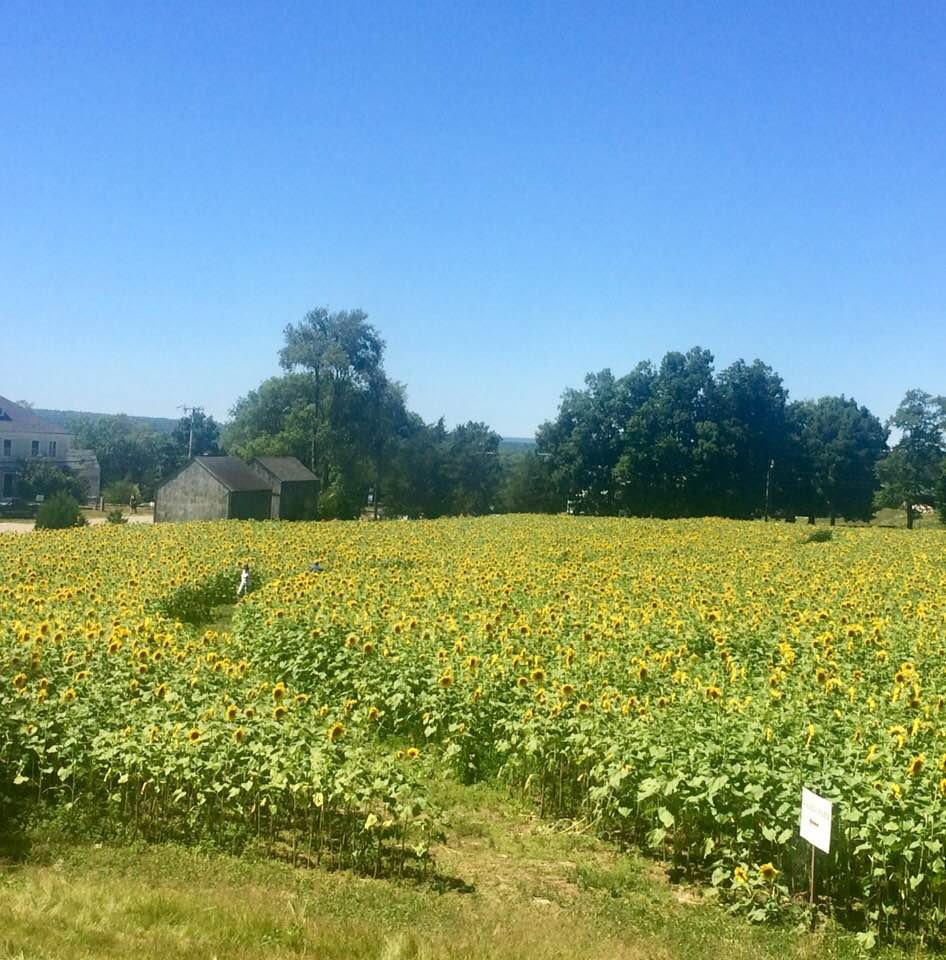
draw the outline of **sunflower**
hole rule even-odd
[[[772,882],[777,876],[779,872],[771,862],[763,864],[759,868],[759,874],[761,878],[767,882]]]
[[[415,760],[420,756],[420,752],[418,748],[414,747],[409,747],[405,752],[405,757],[410,760]]]
[[[196,744],[200,739],[201,734],[199,730],[195,728],[191,728],[187,735],[188,741],[193,744]]]
[[[576,708],[579,713],[583,713],[590,709],[590,704],[584,700],[580,700],[576,706]]]
[[[226,720],[232,722],[237,718],[239,712],[238,707],[234,704],[230,704],[227,708],[225,712]]]
[[[335,743],[343,737],[345,732],[345,726],[340,722],[336,722],[327,730],[327,738],[330,742]]]
[[[438,678],[438,685],[442,688],[449,688],[453,683],[453,677],[451,672],[446,671]]]
[[[28,679],[27,674],[20,672],[13,679],[12,684],[15,689],[20,690],[24,689],[27,685]]]
[[[276,702],[278,702],[284,698],[287,692],[285,683],[281,681],[273,687],[272,694],[272,699]]]
[[[516,685],[520,688],[524,688],[528,685],[529,681],[527,677],[523,675],[517,676]]]
[[[273,718],[277,720],[281,720],[286,714],[288,710],[284,705],[280,704],[273,709]]]
[[[919,754],[912,758],[908,767],[908,775],[912,777],[917,775],[922,769],[925,763],[925,754]]]
[[[748,882],[748,872],[743,866],[737,866],[733,872],[733,877],[734,883],[743,884]]]
[[[380,712],[379,708],[375,706],[371,706],[368,711],[367,717],[369,721],[376,721],[380,716]]]
[[[234,732],[234,739],[236,743],[241,744],[244,742],[246,735],[246,730],[242,727],[238,727]]]

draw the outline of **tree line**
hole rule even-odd
[[[620,377],[606,369],[586,376],[583,388],[564,390],[556,417],[538,427],[535,450],[510,454],[500,450],[501,437],[485,423],[472,421],[447,430],[443,418],[430,424],[408,408],[405,388],[384,370],[385,342],[363,311],[318,308],[285,329],[279,360],[282,371],[237,400],[224,427],[199,411],[179,421],[172,435],[162,434],[122,416],[79,422],[75,442],[96,451],[107,498],[124,502],[132,493],[149,500],[157,487],[192,455],[227,453],[242,457],[292,455],[307,465],[318,478],[318,517],[354,518],[368,508],[385,515],[436,516],[498,512],[575,512],[660,517],[715,516],[869,520],[879,506],[904,507],[912,527],[916,504],[937,503],[946,521],[946,399],[911,389],[887,424],[846,395],[791,402],[780,376],[766,363],[738,361],[717,373],[712,353],[702,348],[667,353],[659,364],[642,362]]]
[[[663,517],[714,515],[734,518],[824,516],[830,519],[869,520],[879,506],[905,506],[908,526],[913,526],[914,505],[937,501],[946,510],[946,399],[911,389],[886,425],[865,407],[844,395],[791,403],[780,376],[758,359],[749,365],[741,360],[716,373],[712,353],[696,346],[685,353],[669,352],[657,366],[645,361],[620,378],[607,369],[586,377],[584,390],[565,390],[556,418],[539,426],[536,451],[549,485],[583,512]],[[887,446],[891,427],[899,437],[892,449]]]

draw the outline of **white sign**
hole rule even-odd
[[[802,793],[800,825],[800,836],[825,853],[830,852],[830,847],[832,816],[832,803],[812,792],[803,788]]]

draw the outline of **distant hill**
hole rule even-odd
[[[531,438],[503,437],[500,442],[499,449],[500,453],[526,453],[535,449],[535,440]]]
[[[52,410],[35,408],[33,412],[41,418],[61,427],[68,432],[74,431],[78,421],[85,419],[93,421],[112,415],[99,413],[63,410]],[[166,418],[129,415],[129,419],[137,426],[155,431],[164,434],[171,434],[178,421],[173,419]]]
[[[100,413],[66,410],[55,410],[34,408],[34,414],[70,432],[74,431],[77,422],[83,419],[95,420],[114,415]],[[169,418],[127,415],[136,426],[150,429],[163,434],[171,434],[179,421]],[[535,442],[534,438],[504,437],[500,439],[499,452],[506,454],[520,454],[529,452],[535,449]]]

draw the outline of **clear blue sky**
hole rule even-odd
[[[941,3],[407,3],[5,2],[0,13],[0,393],[41,406],[174,416],[179,403],[197,403],[223,418],[236,398],[276,371],[282,328],[315,305],[364,308],[388,342],[386,369],[408,387],[410,405],[428,419],[483,419],[505,435],[528,435],[556,410],[560,391],[605,365],[622,374],[639,361],[698,344],[714,351],[718,366],[759,356],[780,372],[794,399],[844,391],[885,418],[910,386],[946,393],[946,7]]]

